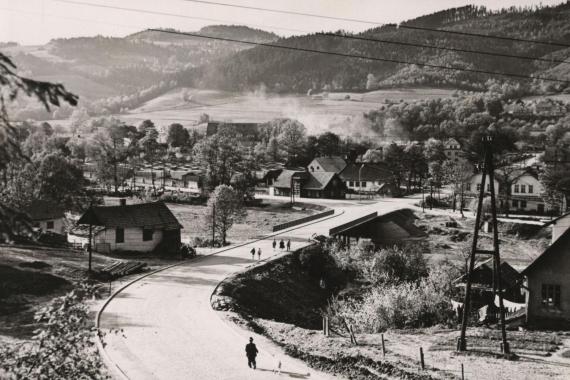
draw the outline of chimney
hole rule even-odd
[[[122,198],[118,201],[120,201],[120,206],[126,206],[126,199],[124,198]]]

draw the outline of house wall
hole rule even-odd
[[[366,180],[364,185],[362,187],[360,186],[358,181],[345,181],[345,183],[348,189],[351,189],[357,191],[361,191],[359,190],[370,192],[368,191],[372,191],[374,192],[380,189],[380,187],[388,182],[387,180],[383,180],[375,181]]]
[[[570,275],[570,240],[566,244],[560,247],[558,252],[554,252],[543,258],[541,262],[527,275],[527,285],[529,289],[527,293],[527,320],[529,324],[543,324],[546,322],[554,320],[563,321],[570,321]],[[549,307],[542,304],[542,284],[556,285],[560,285],[560,308]]]
[[[558,239],[564,232],[570,228],[570,214],[568,214],[564,216],[559,218],[553,225],[552,238],[552,243]]]
[[[100,250],[104,250],[103,246],[108,244],[108,248],[112,251],[117,250],[129,251],[150,252],[161,242],[163,234],[162,230],[154,230],[153,239],[148,241],[143,241],[143,228],[124,228],[124,243],[116,243],[116,228],[106,228],[94,237],[94,242],[96,249],[98,244],[102,244]]]
[[[478,183],[480,185],[482,181],[482,174],[474,174],[466,184],[465,191],[470,194],[478,196],[479,192],[477,188]],[[496,178],[494,181],[495,194],[498,198],[499,192],[499,183]],[[488,175],[487,175],[485,187],[486,187],[485,191],[488,191],[489,187],[490,179]]]
[[[314,159],[307,167],[309,172],[323,172],[325,171],[320,165],[316,159]]]
[[[37,224],[39,229],[44,232],[51,232],[60,234],[64,235],[65,233],[65,225],[64,220],[65,219],[61,218],[60,219],[46,220],[38,221],[33,224],[35,225]],[[47,226],[50,221],[54,223],[54,225],[51,229]]]

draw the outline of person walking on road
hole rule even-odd
[[[272,242],[273,250],[275,250],[277,243],[275,239],[273,239],[273,244]]]
[[[257,252],[258,256],[258,260],[260,260],[261,254],[262,253],[261,248],[258,248]]]
[[[283,240],[280,240],[279,246],[280,250],[283,250],[285,248],[285,244]]]
[[[287,242],[287,251],[290,251],[291,249],[291,243],[290,238]]]
[[[256,357],[259,351],[258,350],[256,346],[253,342],[253,338],[251,336],[249,339],[249,343],[247,344],[245,348],[246,354],[248,361],[248,367],[254,369],[256,369]]]
[[[252,256],[252,260],[255,260],[255,253],[256,251],[254,247],[253,247],[250,252]]]

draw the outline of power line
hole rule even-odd
[[[330,33],[318,33],[318,35],[337,37],[348,39],[382,43],[424,48],[427,48],[465,53],[469,53],[485,55],[520,59],[553,63],[559,63],[570,64],[570,61],[551,59],[536,57],[515,55],[476,50],[464,49],[433,45],[414,43],[395,41],[364,37],[356,36],[343,33],[344,34]]]
[[[496,39],[530,43],[562,47],[570,47],[570,44],[538,40],[531,40],[511,37],[473,33],[456,31],[444,29],[438,29],[423,27],[404,25],[387,24],[368,20],[322,15],[318,14],[286,10],[267,8],[226,3],[202,0],[184,0],[182,1],[197,3],[253,10],[274,13],[302,16],[341,21],[353,22],[381,26],[393,26],[399,28],[406,29],[427,31],[452,34],[482,38]]]
[[[414,65],[433,68],[467,72],[482,74],[530,79],[534,79],[569,84],[570,81],[546,77],[535,77],[512,73],[495,72],[491,71],[455,67],[438,65],[426,63],[375,57],[320,50],[296,47],[280,45],[269,43],[255,42],[229,38],[208,36],[195,33],[172,31],[168,30],[154,29],[151,28],[147,31],[152,31],[173,34],[191,36],[201,38],[224,41],[228,42],[241,43],[256,46],[261,46],[310,53],[315,53],[336,56],[374,61],[395,63],[400,64]]]
[[[536,57],[507,54],[476,50],[464,49],[416,43],[404,42],[356,36],[347,34],[325,33],[316,33],[319,35],[342,38],[347,39],[358,40],[404,46],[409,46],[423,48],[428,48],[442,50],[485,55],[527,60],[533,60],[551,63],[561,63],[570,64],[570,61],[551,59]],[[176,17],[209,21],[216,22],[221,22],[232,23],[233,21],[200,17],[188,16],[178,14],[133,8],[129,8],[106,5],[70,0],[54,0],[52,1],[81,5],[141,13],[152,14]],[[296,29],[273,27],[275,26],[248,24],[252,26],[274,29],[281,29],[305,33],[313,33],[310,31]]]
[[[178,13],[173,13],[157,11],[154,11],[136,8],[131,8],[115,6],[70,0],[51,0],[54,2],[66,3],[70,4],[87,6],[100,8],[113,9],[117,10],[141,13],[173,17],[196,20],[203,21],[233,24],[235,21],[220,19],[185,15]],[[260,28],[288,30],[286,31],[305,33],[309,33],[308,31],[295,29],[256,24],[250,24],[248,25]]]

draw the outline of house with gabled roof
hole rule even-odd
[[[391,193],[392,191],[393,174],[391,171],[379,164],[367,163],[348,163],[346,167],[338,174],[347,187],[349,191],[360,193]]]
[[[291,196],[291,193],[298,197],[313,198],[318,198],[341,199],[345,198],[346,192],[346,187],[343,182],[335,172],[310,172],[302,170],[283,170],[279,176],[270,188],[270,195],[283,196]]]
[[[92,206],[78,220],[77,225],[92,226],[97,227],[92,237],[92,243],[94,251],[105,253],[114,252],[155,252],[160,255],[178,252],[181,242],[181,230],[182,226],[177,219],[168,208],[164,202],[156,202],[127,205],[123,198],[119,206]]]
[[[43,232],[51,232],[63,235],[65,234],[65,214],[62,208],[52,202],[41,200],[35,200],[23,211],[29,218],[32,223],[33,228]]]
[[[326,156],[322,157],[315,157],[307,167],[307,170],[312,173],[315,172],[329,172],[340,173],[347,165],[346,161],[342,157],[338,156]]]
[[[526,298],[527,324],[535,326],[542,326],[551,328],[561,325],[565,327],[570,326],[570,227],[562,233],[553,233],[553,243],[547,248],[528,266],[521,272],[525,277],[528,290]],[[559,223],[567,222],[567,215],[559,220]]]

